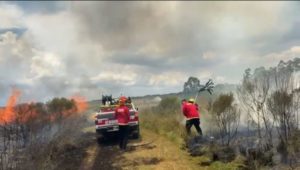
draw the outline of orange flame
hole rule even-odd
[[[53,122],[60,119],[65,118],[71,117],[74,116],[78,116],[78,114],[83,112],[87,110],[88,106],[88,103],[87,103],[85,98],[81,96],[77,95],[75,95],[69,98],[69,99],[74,101],[75,107],[70,109],[64,110],[63,111],[58,113],[54,113],[50,115],[49,114],[48,120],[51,122]]]
[[[80,96],[76,95],[77,96],[72,96],[71,99],[73,99],[75,101],[76,109],[77,113],[81,113],[87,110],[88,106],[88,104],[85,98],[85,97]]]
[[[36,109],[32,106],[34,106],[34,103],[29,103],[22,105],[20,109],[22,109],[21,113],[20,111],[18,117],[20,122],[22,123],[26,123],[37,118],[38,114]]]
[[[16,114],[14,110],[14,106],[15,106],[18,99],[21,94],[21,91],[15,88],[13,88],[12,91],[12,93],[8,100],[5,108],[4,109],[0,109],[0,124],[3,125],[7,123],[12,123],[16,118]]]

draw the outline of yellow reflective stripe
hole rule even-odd
[[[200,117],[193,117],[191,118],[187,118],[187,120],[196,119],[197,118],[198,119]]]

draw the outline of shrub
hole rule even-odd
[[[141,125],[146,128],[149,129],[158,134],[166,136],[169,139],[177,143],[181,143],[183,142],[183,138],[181,137],[185,136],[185,130],[181,123],[183,119],[183,117],[180,110],[180,102],[178,98],[176,97],[167,97],[163,99],[162,100],[157,107],[149,108],[143,110],[140,119],[141,117]]]

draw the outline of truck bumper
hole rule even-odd
[[[96,126],[96,133],[99,134],[104,134],[117,132],[119,131],[119,127],[118,125],[114,125],[112,126]],[[129,133],[131,133],[135,132],[139,130],[139,124],[137,123],[129,123]]]

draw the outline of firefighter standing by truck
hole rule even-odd
[[[202,136],[202,130],[200,126],[200,115],[198,110],[198,106],[199,105],[195,104],[195,100],[192,98],[191,98],[187,101],[189,102],[182,102],[182,111],[187,120],[186,121],[186,130],[189,135],[190,135],[191,131],[191,127],[194,125],[199,135]]]
[[[129,128],[128,124],[130,117],[129,108],[125,105],[127,98],[122,96],[122,97],[119,98],[119,106],[115,108],[115,114],[118,122],[119,128],[119,145],[120,149],[125,150],[126,150],[127,143],[128,139]]]

